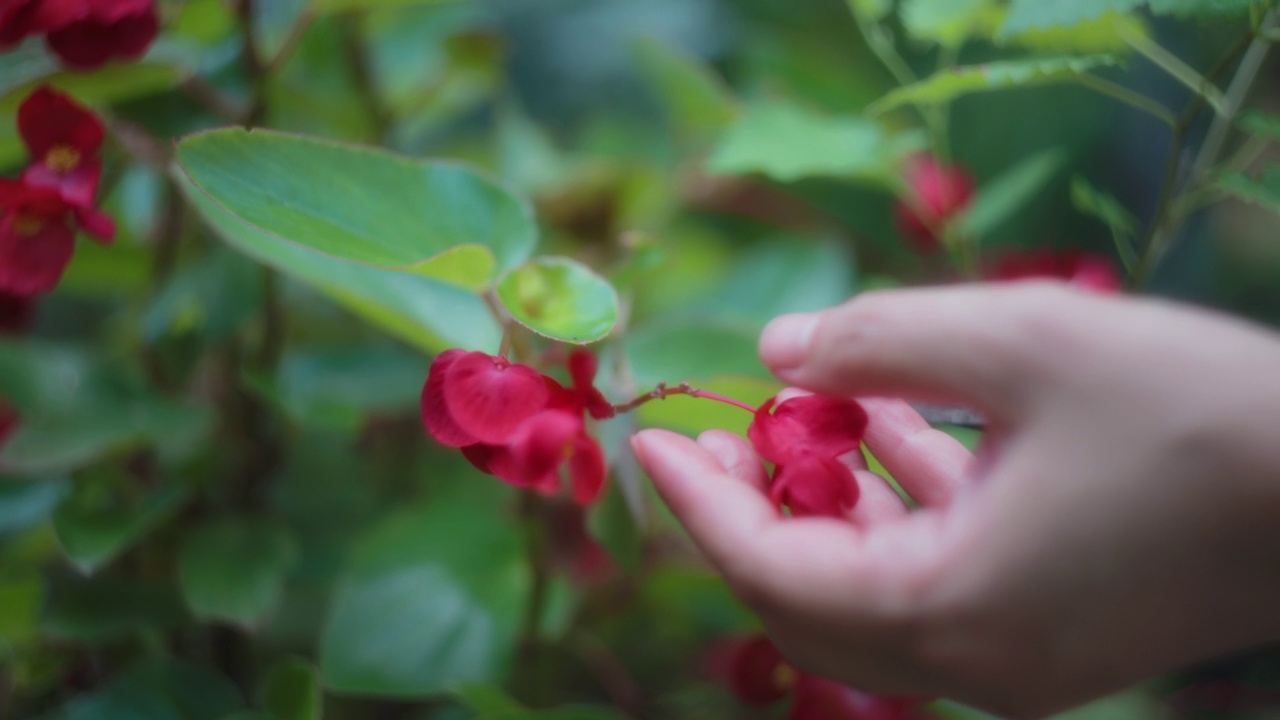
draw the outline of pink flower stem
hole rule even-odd
[[[661,400],[674,395],[681,395],[712,400],[739,408],[755,414],[756,408],[737,400],[718,394],[691,387],[689,383],[685,382],[673,387],[668,386],[664,383],[660,383],[651,391],[624,403],[613,405],[615,413],[620,414],[632,411],[653,400]]]

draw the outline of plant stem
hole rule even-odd
[[[1220,115],[1224,110],[1224,101],[1222,92],[1208,79],[1144,33],[1123,32],[1124,39],[1131,47],[1169,75],[1201,97]]]
[[[1159,119],[1171,127],[1176,127],[1178,119],[1170,110],[1163,105],[1137,92],[1116,83],[1086,73],[1074,77],[1075,81],[1088,88],[1145,112]]]
[[[630,412],[651,401],[664,399],[671,396],[682,395],[716,401],[742,409],[752,413],[756,413],[756,408],[737,400],[725,396],[691,387],[689,383],[685,382],[673,387],[668,386],[664,383],[660,383],[651,391],[641,395],[627,402],[613,405],[613,409],[616,414],[621,414]]]

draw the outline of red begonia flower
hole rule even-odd
[[[32,295],[48,291],[57,284],[74,251],[74,231],[66,221],[72,210],[56,189],[31,187],[19,182],[0,179],[0,291],[20,295]]]
[[[34,297],[27,295],[21,295],[5,292],[0,292],[0,334],[16,334],[25,331],[30,325],[34,315],[36,302]]]
[[[567,462],[571,497],[580,505],[588,505],[597,498],[603,486],[606,473],[606,466],[604,454],[598,443],[586,432],[583,420],[579,416],[558,410],[549,410],[538,414],[523,423],[510,444],[514,468],[517,475],[513,484],[539,489],[549,494],[560,491],[559,469]]]
[[[912,196],[911,201],[899,200],[895,206],[895,218],[900,235],[922,249],[932,249],[939,246],[940,240],[936,231],[947,224],[950,219],[967,208],[974,193],[974,183],[970,175],[962,168],[941,163],[930,155],[922,154],[913,157],[906,163],[905,176],[908,189]]]
[[[20,177],[29,185],[58,188],[68,203],[80,208],[92,208],[102,170],[97,154],[104,140],[104,127],[95,115],[61,93],[42,86],[30,94],[19,107],[17,123],[20,134],[32,157],[32,162]]]
[[[769,495],[776,506],[787,506],[793,516],[844,516],[857,502],[859,491],[852,470],[837,458],[858,448],[867,424],[866,412],[855,401],[818,395],[809,395],[789,399],[777,404],[775,397],[761,405],[748,429],[748,438],[762,458],[775,464]]]
[[[15,410],[4,399],[0,398],[0,446],[6,443],[10,436],[16,431],[19,419]]]
[[[143,55],[159,33],[159,20],[153,0],[84,0],[85,11],[76,21],[51,30],[46,37],[47,46],[65,65],[78,69],[94,69],[116,58],[135,59]]]
[[[838,683],[802,672],[790,665],[766,636],[759,635],[734,642],[721,652],[728,655],[726,659],[717,662],[719,672],[740,699],[754,705],[772,704],[791,695],[792,703],[786,720],[924,720],[927,716],[919,709],[926,699],[878,696],[844,686]]]
[[[1034,251],[1012,252],[1004,254],[985,274],[988,280],[1011,281],[1040,278],[1063,280],[1083,289],[1105,294],[1119,292],[1122,288],[1122,280],[1116,266],[1105,256],[1083,252],[1078,250],[1058,251],[1051,249],[1042,249]]]
[[[615,413],[613,406],[594,385],[594,378],[598,368],[596,356],[591,352],[584,350],[576,350],[568,357],[567,366],[572,380],[574,401],[578,408],[588,413],[595,419],[605,419],[613,417]]]
[[[0,0],[0,50],[10,48],[29,36],[43,34],[72,23],[84,14],[86,0]]]
[[[422,398],[423,418],[429,431],[443,444],[456,447],[477,443],[502,444],[507,443],[523,422],[544,409],[550,396],[547,380],[532,368],[481,352],[450,350],[437,356],[432,365]]]

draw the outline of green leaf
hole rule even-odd
[[[815,176],[885,180],[891,174],[898,158],[908,149],[904,138],[890,138],[879,124],[862,118],[848,116],[834,117],[819,114],[792,104],[774,103],[753,105],[731,125],[708,161],[707,169],[716,174],[736,174],[761,173],[784,182]]]
[[[1000,39],[1005,44],[1021,46],[1042,53],[1126,53],[1132,51],[1128,38],[1144,38],[1150,34],[1145,23],[1138,17],[1129,13],[1109,12],[1098,17],[1074,23],[1068,26],[1055,26],[1029,29],[1012,35],[1002,35]]]
[[[456,690],[455,694],[461,703],[479,715],[508,712],[521,712],[526,711],[524,707],[498,687],[486,684],[464,685]]]
[[[1009,12],[999,32],[1002,38],[1029,30],[1072,26],[1102,17],[1108,13],[1122,13],[1144,6],[1149,8],[1154,15],[1173,14],[1179,15],[1243,13],[1254,7],[1264,4],[1267,0],[1073,0],[1067,3],[1056,0],[1011,0]]]
[[[296,557],[295,543],[285,528],[272,522],[239,518],[214,521],[195,528],[186,536],[178,560],[179,581],[187,604],[197,618],[225,621],[249,628],[257,627],[278,604],[283,588],[285,573]]]
[[[8,570],[0,574],[0,647],[7,651],[17,644],[35,640],[39,637],[39,617],[44,600],[44,581],[40,572],[35,569],[20,571]]]
[[[757,352],[757,334],[754,329],[712,321],[695,319],[676,322],[666,322],[637,328],[629,333],[625,340],[625,347],[635,381],[645,388],[661,382],[673,385],[725,376],[743,377],[770,380],[773,376],[760,361]]]
[[[0,480],[0,534],[16,532],[30,527],[44,521],[70,492],[70,483],[63,479],[38,479],[29,481],[19,480]]]
[[[1258,205],[1280,214],[1280,164],[1272,164],[1267,167],[1262,175],[1255,178],[1242,172],[1232,173],[1221,178],[1217,183],[1220,189],[1244,201]]]
[[[479,172],[457,163],[415,160],[376,150],[274,132],[225,129],[191,135],[178,144],[178,158],[185,176],[226,210],[275,241],[300,246],[328,256],[372,266],[407,271],[474,289],[485,287],[495,272],[511,269],[528,257],[537,238],[530,205]]]
[[[1061,149],[1052,149],[1028,158],[989,183],[979,188],[968,210],[958,222],[962,233],[979,238],[986,237],[1017,212],[1061,171],[1067,156]]]
[[[882,19],[886,16],[893,10],[894,0],[846,0],[852,12],[859,17],[874,21]]]
[[[729,124],[737,113],[737,101],[721,77],[699,59],[654,39],[647,38],[634,43],[633,52],[643,75],[660,99],[672,125],[681,137],[691,142],[698,143],[720,131]]]
[[[1000,61],[980,65],[959,67],[941,71],[918,82],[892,90],[867,109],[875,115],[906,104],[931,105],[947,103],[963,95],[973,93],[1034,86],[1071,80],[1091,70],[1116,65],[1117,59],[1109,55],[1091,55],[1087,56]]]
[[[452,347],[497,350],[501,332],[481,299],[472,292],[427,278],[343,261],[317,253],[269,234],[235,217],[184,178],[180,180],[186,195],[220,236],[235,249],[266,265],[304,280],[366,319],[405,341],[429,352],[436,352]]]
[[[408,509],[385,520],[359,542],[345,577],[337,589],[321,639],[320,664],[326,687],[336,692],[403,698],[431,696],[464,684],[500,680],[512,652],[530,581],[518,527],[499,514],[496,501],[504,494],[493,479],[476,477],[452,492],[469,494],[447,498],[436,495],[425,506]]]
[[[618,294],[607,281],[579,262],[568,257],[538,257],[506,273],[496,285],[497,294],[503,305],[516,321],[537,333],[562,342],[586,344],[603,338],[611,331],[618,319]]]
[[[83,573],[90,574],[117,557],[175,514],[187,497],[188,489],[180,485],[169,486],[136,502],[121,501],[118,497],[108,501],[92,489],[82,491],[78,488],[76,497],[62,505],[54,515],[54,527],[63,550],[70,562]]]
[[[165,658],[145,662],[121,676],[104,689],[73,700],[62,708],[60,720],[103,720],[107,718],[125,720],[218,720],[243,708],[243,700],[235,686],[228,679],[184,662]]]
[[[137,368],[109,365],[76,348],[33,342],[0,342],[0,393],[13,403],[22,419],[18,430],[0,452],[0,472],[30,475],[78,468],[111,451],[153,443],[165,457],[178,457],[191,450],[212,428],[212,414],[207,406],[157,396],[147,390]]]
[[[277,662],[267,673],[261,692],[260,704],[269,711],[274,720],[321,720],[323,701],[318,672],[314,665],[304,658],[290,657]]]
[[[52,637],[69,639],[90,643],[98,643],[128,637],[141,632],[172,627],[189,620],[176,590],[168,585],[159,585],[133,580],[98,578],[85,579],[65,578],[52,584],[43,620],[44,632]]]
[[[1115,197],[1096,188],[1083,177],[1077,176],[1072,180],[1071,195],[1073,205],[1082,213],[1100,220],[1110,228],[1115,235],[1122,238],[1131,237],[1137,232],[1137,220]]]
[[[972,37],[986,36],[997,26],[1004,11],[1002,6],[992,0],[904,0],[900,12],[904,27],[911,36],[918,39],[936,42],[944,46],[959,47]]]
[[[143,336],[151,341],[170,335],[183,335],[194,331],[208,344],[215,344],[228,338],[253,317],[261,303],[262,291],[262,270],[238,255],[221,249],[174,274],[151,302],[142,319]]]
[[[312,6],[315,12],[323,14],[335,14],[356,11],[392,10],[449,3],[463,2],[466,0],[312,0]]]
[[[1280,139],[1280,114],[1267,114],[1254,111],[1245,114],[1239,119],[1239,124],[1242,129],[1253,134],[1270,138]]]

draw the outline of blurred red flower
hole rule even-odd
[[[584,350],[571,355],[568,363],[574,387],[567,390],[554,379],[502,357],[455,349],[439,354],[432,363],[421,397],[422,419],[429,433],[444,445],[460,448],[467,459],[480,470],[511,484],[554,495],[561,490],[560,470],[567,462],[570,493],[575,502],[585,506],[598,498],[606,476],[605,455],[596,440],[588,434],[583,414],[607,418],[613,408],[592,385],[596,359]]]
[[[918,154],[906,163],[905,177],[910,197],[899,199],[895,206],[895,219],[900,234],[917,247],[927,250],[939,247],[941,240],[938,233],[953,217],[967,209],[974,193],[975,185],[969,173],[961,167],[944,164],[928,154]]]
[[[5,0],[0,6],[0,48],[7,48],[30,36],[43,34],[50,50],[67,66],[83,70],[96,68],[115,58],[136,59],[146,51],[159,32],[159,20],[153,0]]]
[[[1112,261],[1107,257],[1078,250],[1057,251],[1051,248],[1023,251],[1011,251],[999,258],[984,275],[987,279],[997,281],[1011,281],[1041,278],[1063,280],[1083,289],[1104,293],[1119,292],[1122,288],[1121,275]]]
[[[729,685],[742,701],[755,705],[773,704],[789,696],[793,699],[786,720],[924,720],[929,717],[920,707],[925,700],[918,698],[886,697],[860,691],[823,678],[804,673],[790,665],[770,640],[764,634],[730,641],[715,650],[714,669]]]
[[[816,395],[789,398],[779,404],[774,397],[761,405],[748,429],[748,437],[759,455],[775,465],[771,482],[770,497],[777,506],[788,506],[793,516],[844,516],[857,502],[859,492],[852,470],[838,457],[858,448],[867,424],[867,415],[861,406],[853,400]]]
[[[20,178],[29,185],[57,188],[67,202],[78,207],[92,207],[97,190],[102,168],[97,154],[104,140],[104,127],[95,115],[66,96],[43,85],[31,93],[19,107],[17,122],[19,132],[31,156],[31,162]]]

